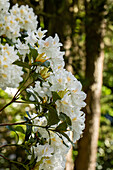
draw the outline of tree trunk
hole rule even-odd
[[[86,115],[86,127],[84,131],[83,138],[79,141],[78,148],[78,156],[76,162],[76,170],[95,170],[96,166],[96,160],[97,146],[99,130],[100,114],[101,114],[100,109],[100,101],[102,82],[103,63],[104,57],[104,50],[103,52],[104,45],[102,40],[103,38],[103,32],[104,28],[102,28],[103,18],[104,14],[103,12],[104,10],[105,0],[100,1],[96,0],[94,1],[85,1],[86,20],[85,24],[86,38],[86,72],[85,76],[86,82],[85,90],[87,94],[87,98],[86,101],[87,105],[84,111],[85,111]]]

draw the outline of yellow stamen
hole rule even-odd
[[[2,75],[5,79],[7,76],[6,74],[2,74]]]
[[[62,101],[62,105],[63,104],[67,105],[68,103],[66,101]]]
[[[44,154],[44,148],[42,151],[42,154]]]
[[[77,92],[77,88],[76,90],[72,90],[72,92],[76,93]]]
[[[6,51],[9,56],[10,54],[10,52],[8,51]]]
[[[70,77],[67,77],[67,78],[68,83],[71,79]]]
[[[3,65],[4,68],[7,68],[9,66],[7,65]]]
[[[56,142],[56,139],[54,138],[52,138],[52,141]]]
[[[61,66],[58,66],[58,70],[59,69],[63,66],[59,65]]]
[[[8,25],[6,28],[8,31],[10,29]]]
[[[25,20],[25,23],[28,23],[28,20]]]
[[[16,21],[20,21],[20,17],[19,19],[17,16]]]
[[[16,14],[17,13],[15,9],[13,12],[13,14]]]
[[[3,47],[3,50],[6,50],[7,48],[8,47]]]
[[[7,16],[4,17],[5,21],[7,21]]]
[[[39,37],[42,37],[43,35],[43,33],[42,32],[38,32]]]
[[[11,24],[14,23],[12,20],[10,22]]]
[[[44,44],[47,48],[49,46],[49,42],[45,42]]]
[[[75,121],[77,118],[76,117],[71,120]]]
[[[24,10],[22,8],[20,11],[21,14],[24,14]]]
[[[6,61],[7,59],[5,56],[4,57],[3,61]]]
[[[46,160],[47,164],[51,164],[51,160]]]
[[[58,80],[59,83],[62,83],[62,79],[60,77]]]

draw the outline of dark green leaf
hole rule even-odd
[[[35,62],[35,58],[36,59],[38,55],[38,51],[33,47],[29,44],[30,51],[30,55],[34,60]]]
[[[32,66],[38,66],[42,65],[42,62],[36,62],[32,63]]]
[[[16,126],[15,131],[21,132],[21,133],[25,134],[25,133],[24,129],[20,126]]]
[[[72,124],[70,117],[69,117],[64,113],[61,112],[59,118],[61,119],[59,120],[66,121],[67,125],[69,126],[73,125]]]
[[[30,69],[30,65],[28,63],[17,60],[11,64],[19,65],[18,66]]]
[[[48,114],[48,125],[50,126],[58,123],[59,121],[58,115],[56,109],[55,110],[52,106],[48,106],[49,113]]]
[[[62,98],[59,96],[57,92],[52,92],[52,93],[53,102],[57,102],[55,101]]]
[[[56,128],[55,130],[58,132],[62,131],[66,131],[67,129],[67,124],[65,120],[64,122],[60,123]]]
[[[28,120],[30,119],[24,116],[24,119],[27,121],[26,126],[25,140],[26,141],[28,141],[30,134],[31,136],[32,128],[32,124],[30,120]]]
[[[26,125],[26,129],[25,140],[26,142],[28,140],[30,135],[31,135],[32,130],[32,126],[30,125]],[[29,124],[31,124],[30,121]]]

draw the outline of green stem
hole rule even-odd
[[[15,101],[17,100],[14,96],[13,99],[2,108],[1,107],[0,112],[5,109],[5,108],[11,104]]]
[[[25,148],[24,147],[26,146],[19,144],[21,145],[17,144],[5,144],[7,145],[2,145],[1,144],[0,149],[4,147],[13,146],[17,146]]]
[[[21,94],[21,92],[19,93],[20,90],[21,90],[22,87],[23,87],[23,85],[25,85],[25,84],[28,80],[29,79],[29,75],[26,80],[24,82],[18,90],[11,101],[4,106],[3,106],[3,108],[0,109],[0,112],[10,105],[18,99],[18,97]],[[26,89],[28,86],[25,88]],[[22,90],[22,91],[24,91]],[[30,74],[29,74],[30,75]],[[19,93],[19,94],[18,93]]]

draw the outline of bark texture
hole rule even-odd
[[[104,58],[104,54],[103,50],[104,46],[103,41],[103,21],[105,0],[100,1],[96,0],[94,1],[85,1],[86,20],[85,24],[86,40],[86,73],[85,80],[86,78],[85,92],[87,93],[87,97],[86,101],[87,105],[84,111],[85,111],[86,115],[86,127],[84,131],[83,138],[79,141],[78,148],[78,157],[77,157],[75,169],[78,170],[95,170],[96,166],[96,162],[97,146],[99,130],[100,114],[101,114],[100,109],[100,101],[102,82],[103,62]]]

